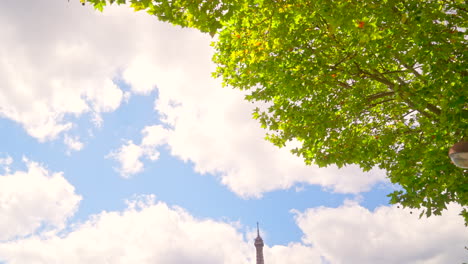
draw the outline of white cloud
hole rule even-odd
[[[322,263],[322,257],[320,254],[320,252],[309,246],[298,243],[291,243],[286,246],[276,245],[270,248],[266,247],[264,251],[265,259],[265,263],[272,264],[277,264],[290,263],[299,264]]]
[[[10,166],[13,162],[13,159],[9,156],[4,157],[6,158],[0,158],[0,167],[4,172],[5,173],[9,173],[10,171]]]
[[[48,229],[60,229],[64,227],[65,222],[76,210],[81,197],[75,193],[74,187],[63,177],[62,173],[50,173],[43,167],[37,163],[31,161],[25,160],[27,167],[27,171],[17,171],[13,173],[8,172],[4,175],[0,175],[0,240],[5,240],[20,236],[28,235],[32,233],[37,229],[41,227]]]
[[[330,208],[322,207],[310,209],[297,215],[297,222],[304,234],[303,240],[305,244],[311,244],[333,264],[348,263],[376,263],[389,264],[398,263],[427,264],[460,263],[467,258],[465,248],[468,235],[468,231],[464,225],[463,219],[459,214],[461,207],[452,203],[442,216],[433,216],[429,218],[418,218],[419,212],[402,209],[392,206],[383,206],[371,211],[353,202],[349,201],[339,208]]]
[[[69,151],[79,151],[83,148],[84,144],[80,141],[78,137],[73,137],[66,135],[64,137],[64,142],[67,147],[68,147]]]
[[[133,59],[129,66],[123,73],[123,79],[129,83],[133,91],[140,94],[148,94],[155,89],[155,84],[158,77],[155,73],[159,71],[152,62],[145,56],[140,56]]]
[[[156,203],[149,198],[142,202],[131,202],[126,210],[122,212],[103,212],[94,216],[88,221],[82,224],[76,225],[73,231],[63,236],[44,238],[34,236],[23,240],[0,244],[0,257],[12,264],[31,263],[135,263],[143,264],[148,263],[163,263],[167,264],[194,263],[219,264],[250,263],[253,255],[252,245],[245,243],[242,235],[231,224],[209,220],[196,219],[180,208],[169,206],[161,202]]]
[[[142,131],[143,137],[142,141],[140,145],[135,145],[132,141],[128,141],[118,149],[111,152],[107,157],[115,159],[119,162],[119,167],[117,170],[123,178],[127,178],[134,174],[142,172],[144,168],[144,164],[140,159],[144,157],[152,161],[159,159],[160,154],[157,150],[157,147],[166,144],[169,132],[168,130],[159,125],[149,126]]]
[[[110,153],[107,157],[112,158],[118,161],[120,166],[117,170],[122,176],[126,178],[133,174],[140,173],[143,169],[143,163],[139,160],[144,154],[143,148],[135,144],[131,141],[128,141],[117,150]]]
[[[114,111],[124,99],[124,93],[114,82],[122,71],[131,75],[132,63],[140,55],[139,51],[162,52],[153,50],[160,49],[156,43],[166,34],[171,26],[155,23],[155,19],[147,15],[133,12],[128,7],[116,8],[107,8],[104,14],[97,12],[88,6],[82,7],[78,1],[68,1],[53,2],[45,0],[38,0],[30,3],[6,0],[0,11],[0,27],[2,28],[0,52],[0,117],[4,117],[20,123],[30,135],[42,141],[54,139],[60,134],[73,128],[74,118],[89,112],[95,121],[100,121],[100,113]],[[149,91],[154,88],[136,86],[132,91],[141,93]],[[141,55],[154,58],[153,54],[144,53]],[[149,68],[145,73],[151,75]],[[146,25],[151,25],[149,30]]]
[[[4,158],[0,158],[0,166],[8,166],[12,164],[13,160],[10,156],[8,156]]]

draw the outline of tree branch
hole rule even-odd
[[[384,74],[402,73],[405,73],[409,71],[406,70],[399,70],[395,71],[388,71],[380,73],[383,75]]]
[[[352,86],[345,82],[337,81],[338,85],[342,86],[341,87],[349,89],[353,87]]]
[[[418,110],[413,110],[409,111],[409,112],[404,114],[402,117],[403,118],[415,112],[416,111]]]
[[[354,63],[358,70],[358,73],[363,74],[369,77],[386,85],[392,90],[393,90],[395,86],[396,85],[387,79],[383,77],[383,78],[378,76],[378,75],[368,72],[362,70],[359,65],[355,62]]]
[[[382,98],[388,96],[394,95],[395,93],[394,91],[390,91],[388,92],[383,92],[371,95],[366,97],[366,100],[369,102],[371,102],[377,99]]]
[[[403,98],[406,103],[411,107],[416,110],[424,116],[432,120],[434,119],[434,117],[425,111],[423,110],[418,109],[416,105],[406,97],[407,98]]]
[[[420,73],[416,71],[413,67],[408,65],[401,60],[397,54],[395,57],[398,62],[405,68],[415,75],[415,76],[421,80],[425,83],[426,82]]]
[[[395,89],[395,84],[384,77],[362,70],[358,64],[355,61],[354,63],[358,70],[358,73],[362,74],[368,77],[384,84],[388,86],[392,91],[400,94],[403,101],[407,103],[411,107],[419,112],[424,116],[432,120],[434,119],[434,116],[423,110],[418,108],[416,104],[411,101],[407,95],[415,96],[409,92],[402,91],[400,92]],[[424,99],[419,99],[423,101],[424,108],[429,110],[438,116],[440,114],[440,110],[435,106],[426,102]],[[406,83],[402,79],[397,76],[400,86],[406,86]]]
[[[441,110],[439,108],[432,104],[428,103],[424,101],[426,105],[426,108],[432,112],[437,115],[440,115],[441,114]]]
[[[339,61],[335,64],[330,67],[331,69],[335,70],[336,68],[337,67],[342,63],[347,60],[349,60],[355,57],[356,55],[355,53],[352,53],[348,54],[348,55],[344,57]]]
[[[390,98],[390,99],[383,100],[376,103],[372,104],[369,105],[368,109],[372,108],[380,104],[386,103],[387,102],[396,100],[394,98]]]

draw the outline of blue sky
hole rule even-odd
[[[385,173],[376,169],[366,173],[353,166],[345,169],[308,167],[286,149],[278,149],[263,139],[265,133],[251,117],[252,104],[244,102],[242,93],[220,85],[220,80],[213,80],[210,73],[216,68],[211,62],[210,36],[160,23],[144,13],[134,13],[127,7],[112,7],[101,13],[75,3],[42,0],[29,3],[7,0],[0,12],[0,25],[5,31],[0,37],[0,101],[0,220],[0,260],[13,263],[254,263],[253,239],[255,224],[259,220],[266,245],[265,256],[267,263],[446,263],[467,260],[463,247],[468,237],[457,205],[450,205],[444,216],[418,219],[419,213],[389,205],[386,195],[395,188],[385,178]]]

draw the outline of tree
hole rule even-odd
[[[468,136],[467,69],[467,4],[460,0],[399,1],[395,0],[378,1],[282,0],[243,0],[239,1],[205,0],[130,0],[131,6],[137,10],[144,10],[161,20],[184,26],[194,27],[218,37],[214,45],[217,51],[213,59],[219,65],[215,76],[222,77],[225,85],[248,91],[247,100],[269,106],[255,109],[254,115],[269,132],[266,138],[281,148],[293,140],[301,145],[292,151],[303,158],[307,164],[316,164],[320,166],[357,164],[365,170],[378,167],[386,170],[388,178],[403,188],[390,194],[391,202],[412,208],[424,208],[426,215],[440,214],[449,202],[457,202],[464,207],[462,214],[468,224],[468,173],[452,165],[447,155],[450,146]],[[106,4],[106,0],[87,0],[100,10]],[[107,0],[123,4],[125,0]]]

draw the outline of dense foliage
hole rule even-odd
[[[463,215],[468,223],[468,172],[453,166],[447,154],[449,147],[468,135],[467,70],[467,6],[465,1],[408,1],[386,0],[381,1],[279,0],[242,0],[238,1],[206,0],[107,0],[121,4],[129,1],[134,10],[144,10],[161,20],[184,26],[194,27],[217,36],[215,62],[219,65],[215,76],[222,77],[227,86],[250,91],[246,99],[267,106],[257,108],[254,115],[269,132],[267,138],[280,147],[292,140],[303,143],[293,152],[303,157],[307,164],[317,164],[321,166],[357,164],[367,171],[376,166],[385,170],[391,182],[399,184],[403,189],[390,194],[391,202],[412,208],[424,208],[427,216],[438,214],[452,201],[464,206]],[[106,4],[105,0],[87,0],[100,10]]]

